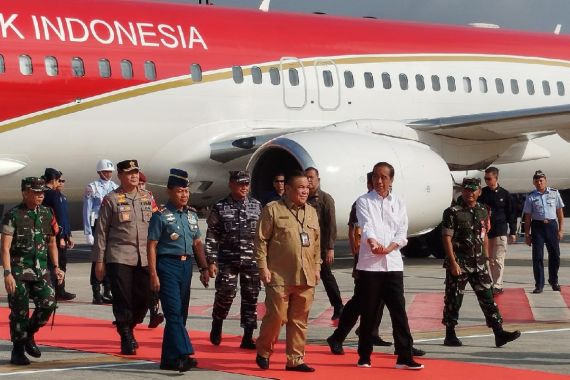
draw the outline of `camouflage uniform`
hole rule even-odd
[[[23,202],[9,211],[4,217],[2,224],[2,234],[13,236],[10,252],[11,271],[16,283],[15,293],[7,296],[11,311],[10,316],[10,333],[12,342],[17,343],[25,341],[47,323],[56,306],[55,293],[50,283],[50,274],[47,268],[49,238],[55,236],[57,229],[55,219],[50,209],[41,205],[34,210],[29,210]],[[35,309],[30,319],[29,316],[29,302],[30,296],[35,304]]]
[[[259,272],[256,261],[253,257],[254,239],[257,224],[261,211],[261,203],[248,195],[244,201],[236,201],[230,195],[215,204],[207,220],[208,227],[206,237],[206,253],[209,264],[218,264],[218,273],[215,284],[216,291],[213,311],[212,315],[215,320],[224,320],[227,316],[237,292],[237,276],[240,275],[241,300],[241,327],[257,329],[257,303],[260,286]]]
[[[447,257],[443,264],[446,269],[444,307],[442,324],[451,327],[457,325],[458,317],[463,298],[465,286],[469,282],[475,293],[486,320],[487,326],[496,328],[502,326],[502,318],[493,297],[492,288],[493,282],[488,272],[487,259],[483,252],[483,240],[489,225],[489,215],[487,209],[478,202],[473,208],[463,205],[455,205],[445,210],[443,216],[443,234],[452,236],[453,250],[462,273],[456,277],[451,274],[449,261]]]

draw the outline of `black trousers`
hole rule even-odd
[[[331,266],[326,263],[326,252],[320,254],[323,261],[321,265],[321,269],[320,273],[321,281],[325,288],[330,304],[336,309],[340,308],[343,304],[338,285],[334,276],[331,270]]]
[[[345,305],[337,327],[333,333],[333,338],[338,341],[343,342],[357,322],[360,315],[360,298],[368,296],[362,287],[359,279],[356,277],[355,282],[354,293],[352,297]],[[379,328],[383,315],[384,301],[382,300],[376,313],[372,335],[374,337],[379,337]]]
[[[378,309],[381,303],[384,302],[391,316],[395,349],[399,358],[406,359],[410,359],[412,356],[413,339],[409,327],[405,304],[403,280],[403,272],[384,272],[358,271],[359,280],[363,296],[359,298],[361,317],[361,323],[358,347],[358,353],[361,360],[369,361],[373,349],[372,334]]]
[[[141,265],[133,266],[116,263],[107,263],[106,268],[111,284],[111,288],[113,295],[113,312],[117,325],[126,325],[133,326],[143,321],[148,309],[151,299],[150,280],[148,267],[142,267]]]

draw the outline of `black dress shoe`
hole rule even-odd
[[[269,358],[265,358],[259,355],[257,355],[256,358],[256,364],[257,364],[259,368],[264,369],[264,370],[269,369]]]
[[[342,313],[344,306],[340,305],[342,306],[336,307],[335,306],[334,310],[333,314],[331,318],[331,320],[338,320],[340,317]]]
[[[160,370],[168,370],[181,372],[186,372],[193,368],[197,367],[197,362],[194,358],[186,356],[186,357],[181,358],[173,360],[161,361],[160,366]]]
[[[561,288],[559,284],[552,284],[551,286],[553,291],[557,291],[560,292],[561,290]]]
[[[76,294],[70,293],[66,291],[64,291],[57,295],[56,296],[56,300],[61,301],[68,301],[72,300],[76,298]]]
[[[152,313],[150,317],[149,323],[148,326],[150,328],[155,328],[159,325],[164,321],[164,317],[163,313]]]
[[[341,342],[333,338],[333,336],[329,336],[326,340],[329,346],[331,352],[335,355],[344,355],[344,353],[343,346]]]
[[[543,289],[541,288],[535,288],[532,293],[535,294],[539,294],[543,292]]]
[[[315,370],[315,368],[310,367],[304,363],[303,363],[293,367],[286,366],[285,368],[287,371],[306,372],[314,372]]]
[[[377,336],[373,336],[372,340],[372,344],[375,346],[380,346],[387,347],[392,346],[392,342],[389,342],[382,339],[381,337]]]
[[[40,358],[41,356],[41,352],[39,348],[35,342],[34,337],[35,336],[31,335],[25,344],[25,351],[31,356],[36,358]]]

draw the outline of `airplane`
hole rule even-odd
[[[67,177],[66,194],[70,200],[80,201],[85,184],[93,180],[97,159],[138,159],[154,193],[160,198],[171,166],[188,170],[192,179],[192,204],[205,207],[227,193],[228,170],[247,169],[252,173],[252,193],[257,196],[271,188],[272,174],[313,166],[319,168],[322,187],[335,198],[340,236],[346,235],[346,221],[352,202],[365,191],[366,174],[377,161],[388,161],[396,167],[393,187],[407,202],[410,236],[420,236],[434,229],[451,200],[456,173],[483,169],[492,163],[513,166],[500,177],[529,191],[533,169],[516,169],[520,163],[539,162],[549,174],[549,185],[570,188],[570,180],[565,165],[569,158],[570,124],[570,38],[560,35],[339,17],[134,0],[119,1],[97,0],[86,3],[78,0],[61,0],[57,2],[3,0],[0,11],[0,204],[19,201],[21,177],[41,175],[45,167],[57,167]]]

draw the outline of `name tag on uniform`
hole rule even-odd
[[[300,238],[302,245],[302,247],[310,247],[310,240],[309,235],[305,232],[301,232],[300,234]]]
[[[131,221],[131,215],[129,211],[121,211],[119,214],[119,218],[120,222],[124,222]]]

